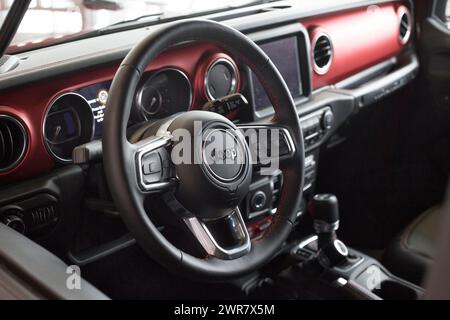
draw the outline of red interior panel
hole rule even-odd
[[[328,72],[324,75],[320,75],[313,71],[312,73],[313,87],[315,89],[338,82],[364,69],[398,54],[401,50],[402,46],[399,40],[399,19],[397,13],[398,7],[394,4],[386,4],[382,5],[365,7],[350,11],[336,14],[308,19],[301,21],[309,31],[310,39],[313,39],[316,33],[322,31],[328,34],[332,42],[334,53],[333,62]]]

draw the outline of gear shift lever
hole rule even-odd
[[[339,226],[339,216],[338,201],[335,195],[329,194],[319,194],[314,196],[310,204],[310,209],[313,215],[314,221],[313,223],[315,231],[318,236],[319,259],[324,261],[321,262],[329,267],[333,267],[346,259],[348,254],[348,250],[344,243],[337,239],[336,232]]]
[[[335,231],[339,228],[339,222],[338,201],[335,195],[329,194],[316,194],[313,198],[310,204],[310,210],[313,216],[314,221],[313,222],[314,229],[316,233],[319,237],[320,244],[326,245],[336,239],[336,235]]]

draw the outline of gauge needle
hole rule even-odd
[[[56,140],[60,133],[62,129],[62,128],[59,124],[55,129],[55,131],[54,136],[52,140],[55,141],[56,141]]]
[[[150,106],[152,109],[157,100],[156,97],[153,97],[150,104]]]

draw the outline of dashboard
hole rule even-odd
[[[206,109],[223,115],[236,122],[240,122],[252,117],[250,114],[265,111],[273,112],[270,101],[257,77],[245,66],[218,48],[216,52],[202,52],[195,68],[201,76],[190,74],[177,64],[178,60],[165,61],[164,65],[143,74],[137,89],[129,120],[129,126],[143,122],[164,118],[176,113],[196,109]],[[47,107],[43,125],[43,136],[46,149],[57,163],[72,163],[72,152],[75,147],[102,138],[102,128],[107,105],[109,91],[112,81],[108,80],[59,94]],[[275,32],[273,31],[257,43],[277,67],[294,99],[300,99],[310,93],[309,80],[300,70],[308,70],[307,51],[307,31],[298,24],[290,26],[288,30],[283,28]],[[250,110],[244,106],[226,107],[230,104],[221,104],[219,109],[212,107],[216,101],[241,91],[250,101]],[[177,52],[186,48],[171,50]],[[241,79],[246,84],[241,87]],[[194,93],[194,88],[201,88]]]
[[[170,64],[154,70],[147,71],[142,77],[137,89],[129,120],[129,126],[146,121],[164,118],[177,113],[195,109],[207,109],[221,114],[236,122],[240,122],[250,111],[237,108],[228,108],[223,105],[218,109],[208,107],[218,100],[236,93],[241,89],[241,79],[246,78],[247,88],[241,91],[250,99],[252,109],[256,112],[272,109],[270,101],[257,77],[250,71],[242,76],[240,70],[246,68],[226,53],[221,52],[206,58],[207,64],[202,60],[198,61],[203,77],[195,83],[196,79],[189,76],[175,61]],[[44,120],[43,131],[45,146],[52,157],[59,163],[72,163],[72,152],[75,147],[102,138],[103,123],[107,105],[109,91],[112,81],[108,80],[61,94],[49,104]],[[300,58],[306,56],[306,31],[298,25],[287,31],[268,35],[267,39],[257,42],[277,67],[284,79],[294,99],[299,99],[310,92],[307,79],[302,80],[301,69],[307,69],[307,64]],[[193,88],[199,81],[203,84],[202,89],[197,93],[195,106]]]
[[[418,67],[414,54],[401,58],[408,49],[412,26],[409,1],[367,1],[368,5],[353,5],[342,9],[309,13],[293,7],[271,8],[269,3],[259,11],[243,11],[233,19],[218,19],[244,32],[266,52],[282,74],[302,116],[327,108],[332,111],[337,126],[344,119],[338,114],[346,108],[336,106],[346,100],[350,108],[365,106],[406,84],[413,79]],[[80,52],[76,42],[65,44],[66,48],[56,46],[23,54],[21,67],[0,80],[0,114],[16,120],[23,127],[25,147],[13,164],[0,171],[0,184],[23,180],[50,172],[56,167],[72,162],[72,151],[76,146],[101,139],[104,116],[107,111],[108,92],[116,70],[131,46],[148,33],[148,27],[84,40],[84,50],[99,50],[96,52]],[[163,53],[148,67],[139,84],[130,118],[130,125],[151,119],[163,118],[174,113],[204,108],[207,103],[234,93],[242,93],[248,100],[248,105],[236,110],[216,110],[234,121],[244,123],[272,117],[273,109],[258,80],[245,65],[214,44],[188,43],[173,48]],[[380,74],[390,81],[373,82],[371,86],[363,85],[362,80],[370,82],[372,74],[367,71],[373,71],[373,80],[380,79]],[[59,55],[65,51],[64,62],[42,63]],[[106,50],[113,43],[124,44]],[[78,52],[77,59],[70,60],[73,53]],[[405,19],[410,27],[404,31]],[[312,145],[319,146],[321,141],[315,141]]]

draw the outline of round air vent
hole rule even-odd
[[[406,8],[401,8],[399,11],[399,39],[401,43],[402,44],[406,44],[408,41],[410,37],[411,33],[411,27],[412,23],[410,14],[409,13]]]
[[[330,68],[333,58],[333,48],[331,40],[328,35],[320,31],[314,38],[312,47],[313,53],[313,61],[314,71],[318,74],[322,75],[328,72]]]
[[[23,125],[16,119],[10,116],[6,115],[0,115],[0,172],[4,172],[10,170],[16,166],[22,159],[26,149],[27,145],[27,136],[26,131]]]

